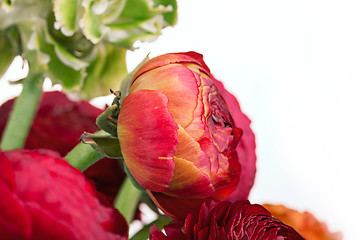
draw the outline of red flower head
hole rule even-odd
[[[95,107],[85,101],[74,102],[68,99],[65,94],[56,91],[54,92],[47,92],[43,93],[38,110],[32,125],[27,139],[25,145],[26,149],[44,148],[57,151],[64,156],[79,143],[79,138],[84,131],[91,132],[95,132],[99,130],[95,122],[97,117],[104,111]],[[87,177],[94,180],[97,190],[105,194],[109,201],[113,201],[125,176],[116,159],[104,158],[93,165],[84,172]],[[0,106],[0,136],[1,136],[7,121],[15,99],[11,99]]]
[[[135,75],[130,83],[129,94],[122,103],[118,121],[118,135],[124,159],[130,171],[137,182],[146,189],[154,201],[165,213],[174,218],[183,219],[188,212],[199,208],[203,199],[210,198],[221,200],[225,200],[233,193],[232,199],[246,199],[253,184],[255,172],[255,142],[254,135],[249,126],[250,121],[241,111],[238,103],[234,97],[224,89],[223,85],[212,76],[201,55],[194,52],[161,55],[146,62]]]
[[[1,239],[99,239],[127,239],[127,232],[128,228],[125,219],[106,201],[102,202],[96,197],[97,193],[92,186],[79,171],[73,168],[55,152],[44,150],[33,151],[29,150],[13,150],[15,151],[0,152],[0,225]]]
[[[239,239],[254,240],[304,240],[294,229],[275,218],[262,206],[255,204],[251,204],[247,201],[237,201],[234,203],[224,201],[217,204],[213,202],[207,202],[202,204],[200,211],[196,215],[190,214],[187,217],[184,224],[174,221],[165,227],[166,235],[163,233],[154,225],[150,228],[150,240],[165,240],[169,239],[174,240],[210,240],[214,239],[225,240]]]

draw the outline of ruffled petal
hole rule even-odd
[[[206,154],[201,148],[200,144],[192,138],[192,136],[188,133],[180,126],[179,125],[178,133],[179,143],[176,148],[175,154],[174,154],[176,157],[184,159],[193,163],[195,167],[199,169],[200,171],[210,177],[211,165],[210,159]]]
[[[122,104],[118,120],[118,136],[125,162],[137,182],[143,187],[152,191],[163,191],[168,188],[168,184],[173,177],[175,165],[173,158],[176,146],[178,142],[177,131],[178,127],[168,109],[168,100],[166,96],[159,91],[149,90],[142,90],[130,94],[124,100]]]
[[[250,191],[254,183],[256,168],[255,136],[250,127],[251,122],[248,117],[244,114],[242,112],[239,104],[235,97],[224,88],[223,84],[215,79],[213,79],[214,82],[225,101],[228,107],[236,127],[242,129],[242,136],[240,141],[236,149],[237,154],[239,162],[241,166],[241,173],[239,183],[237,189],[233,193],[228,199],[229,201],[242,200],[247,199]]]

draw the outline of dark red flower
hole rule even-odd
[[[54,92],[46,92],[42,95],[38,110],[32,125],[25,144],[26,149],[44,148],[57,151],[64,156],[79,143],[79,138],[84,131],[89,132],[95,132],[99,130],[95,123],[97,116],[101,114],[104,110],[97,108],[85,101],[78,102],[69,100],[65,94],[56,91]],[[87,169],[84,173],[88,178],[94,180],[97,190],[105,194],[109,201],[113,201],[125,176],[116,159],[104,158]],[[0,137],[3,132],[15,99],[11,99],[4,103],[0,108]]]
[[[96,239],[127,239],[128,227],[124,218],[107,201],[101,202],[102,197],[97,198],[98,193],[80,172],[72,167],[55,152],[48,150],[13,150],[0,153],[0,227],[1,239],[65,239],[69,240]]]
[[[174,240],[190,240],[194,239],[201,240],[210,240],[214,239],[225,240],[237,239],[248,240],[304,240],[294,229],[275,218],[264,208],[260,205],[254,204],[250,204],[249,201],[237,201],[233,203],[225,201],[217,203],[208,201],[202,204],[200,211],[195,215],[189,214],[183,224],[175,221],[164,227],[166,235],[159,230],[155,225],[150,228],[150,240],[165,240],[169,239]]]

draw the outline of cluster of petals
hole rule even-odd
[[[249,201],[237,201],[233,203],[225,201],[217,203],[208,201],[203,203],[199,212],[195,215],[190,213],[187,217],[184,223],[174,221],[164,227],[165,233],[161,232],[154,224],[150,230],[150,240],[213,240],[217,239],[222,240],[242,239],[247,240],[303,240],[304,238],[297,233],[293,228],[285,224],[279,220],[271,216],[270,212],[260,205],[254,204],[250,204]]]
[[[13,150],[0,153],[0,227],[1,239],[67,239],[71,240],[92,239],[127,239],[128,226],[124,218],[111,205],[104,196],[100,195],[79,171],[71,167],[58,153],[48,150]]]

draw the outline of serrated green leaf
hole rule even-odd
[[[135,41],[139,40],[144,41],[149,40],[149,41],[153,40],[161,34],[161,29],[166,26],[162,26],[164,22],[162,18],[159,18],[159,16],[155,16],[154,18],[148,19],[132,20],[134,21],[112,24],[107,26],[112,30],[108,33],[107,40],[119,46],[126,48],[131,49]]]
[[[152,6],[149,4],[152,3],[148,0],[130,0],[126,2],[126,3],[122,13],[121,12],[121,17],[127,19],[143,19],[150,18],[154,16],[154,14],[152,11]]]
[[[176,14],[177,6],[175,0],[159,0],[155,1],[145,0],[132,0],[127,2],[121,15],[122,19],[133,19],[131,20],[148,19],[152,18],[158,15],[165,14],[166,20],[169,24],[174,23],[174,17],[172,13]]]
[[[42,67],[46,73],[55,83],[59,83],[63,86],[65,90],[75,90],[79,89],[83,79],[85,75],[84,68],[80,69],[78,65],[80,60],[70,54],[71,53],[63,54],[66,50],[50,36],[45,27],[39,22],[34,28],[30,28],[30,30],[28,26],[22,26],[23,31],[27,31],[34,30],[30,38],[28,46],[32,50],[36,52],[36,58],[32,58],[29,62],[30,66],[37,69]],[[61,58],[60,60],[58,53],[62,53]],[[31,53],[27,53],[27,57],[29,57]],[[76,65],[76,69],[72,68]],[[62,61],[66,59],[65,63]]]
[[[107,24],[116,21],[119,17],[123,10],[127,1],[128,0],[115,0],[110,2],[108,8],[104,15],[103,15],[101,19],[104,24]]]
[[[177,4],[176,0],[154,0],[154,7],[158,7],[160,5],[167,6],[165,7],[171,6],[173,10],[168,12],[163,13],[164,18],[167,23],[171,26],[173,26],[176,24],[177,18]]]
[[[175,24],[176,20],[176,3],[170,0],[164,1],[157,1],[153,7],[153,2],[148,0],[133,0],[127,2],[122,13],[121,13],[119,21],[105,25],[111,30],[107,34],[106,38],[108,41],[120,46],[131,49],[135,41],[139,40],[142,41],[151,41],[161,34],[161,30],[167,26]]]
[[[73,34],[75,32],[76,28],[76,24],[78,1],[72,0],[54,0],[54,13],[56,18],[56,22],[59,26],[64,34],[64,35],[69,36]]]
[[[97,44],[101,39],[103,36],[103,32],[100,20],[99,19],[98,15],[95,14],[92,9],[94,2],[89,2],[85,8],[85,12],[81,20],[80,24],[82,28],[83,32],[87,39],[89,39],[93,44]]]

